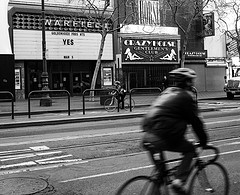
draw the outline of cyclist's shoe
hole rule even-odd
[[[186,195],[187,194],[185,189],[184,186],[183,182],[179,179],[175,179],[175,181],[174,179],[171,186],[175,193],[179,195]]]

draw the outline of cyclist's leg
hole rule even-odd
[[[192,161],[192,160],[196,154],[195,152],[195,148],[192,143],[188,141],[184,138],[181,139],[173,144],[169,145],[171,146],[168,148],[170,151],[182,153],[183,157],[183,158],[177,170],[176,175],[176,179],[179,179],[184,182],[187,178],[189,174],[190,169]],[[170,145],[175,145],[173,146]]]
[[[124,101],[125,95],[123,94],[119,94],[119,103],[120,105],[119,105],[121,109],[124,109]],[[122,104],[120,104],[120,103],[121,103]]]

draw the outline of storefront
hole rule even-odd
[[[178,34],[176,29],[172,27],[156,27],[155,33],[142,33],[139,25],[131,25],[122,30],[122,33],[119,34],[119,39],[121,55],[121,64],[123,72],[124,79],[124,83],[127,89],[137,88],[158,87],[162,87],[162,84],[164,76],[168,76],[169,71],[176,68],[180,66],[180,58],[179,54],[180,48],[180,37]]]
[[[47,69],[49,77],[49,89],[64,89],[69,91],[73,95],[81,94],[84,90],[90,87],[92,77],[95,67],[101,41],[101,37],[98,24],[90,21],[85,16],[70,16],[71,12],[67,15],[57,14],[51,14],[47,11],[45,24]],[[13,14],[11,11],[12,25],[12,30],[13,49],[15,56],[15,67],[18,71],[21,77],[18,89],[17,90],[17,98],[26,98],[30,91],[42,89],[41,80],[41,75],[43,70],[42,59],[42,38],[41,13],[37,13],[33,10],[14,9]],[[108,34],[106,38],[102,58],[102,66],[109,66],[109,63],[114,68],[113,53],[113,34]],[[102,84],[101,71],[99,71],[99,75],[97,80],[96,87],[100,88]]]

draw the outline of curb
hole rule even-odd
[[[11,122],[5,123],[0,124],[0,129],[10,128],[14,128],[30,126],[34,126],[53,125],[63,124],[74,123],[89,122],[93,121],[112,120],[125,119],[132,118],[136,118],[144,116],[145,113],[135,113],[133,114],[125,114],[113,115],[97,116],[93,116],[77,118],[73,118],[63,119],[65,118],[57,119],[50,119],[48,120],[44,119],[32,121],[28,120],[30,121]]]
[[[0,124],[0,129],[13,128],[17,128],[31,126],[32,126],[55,125],[73,123],[78,123],[95,121],[110,120],[126,119],[143,117],[145,115],[145,111],[140,113],[131,113],[114,115],[110,115],[88,116],[83,115],[83,117],[78,117],[64,118],[48,119],[46,118],[34,120],[35,119],[30,119],[26,121],[17,121],[4,122]],[[230,109],[239,108],[236,106],[230,106],[226,107],[221,107],[215,108],[217,107],[200,108],[200,112],[209,112],[218,111],[222,109]],[[97,108],[93,108],[90,110],[98,110]],[[40,113],[49,113],[44,111],[43,111]],[[61,112],[68,112],[65,110],[63,111],[58,111]],[[77,110],[72,110],[72,112],[76,111]]]

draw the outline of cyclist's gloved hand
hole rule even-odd
[[[204,148],[207,146],[207,140],[202,140],[200,141],[200,145],[203,149]]]

